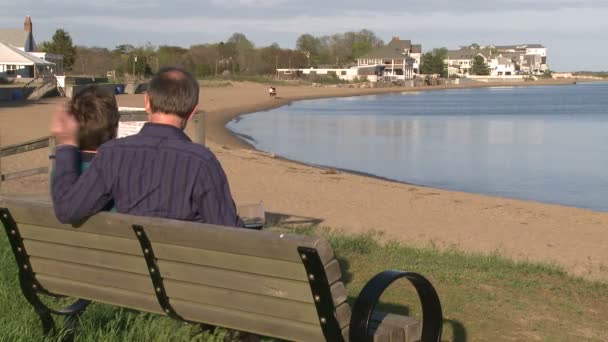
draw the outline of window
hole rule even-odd
[[[6,65],[6,74],[9,75],[14,75],[16,74],[17,66],[15,65]]]
[[[341,75],[343,76],[347,75],[347,72],[345,71],[341,71]]]

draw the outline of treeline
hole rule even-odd
[[[200,78],[224,75],[271,75],[275,73],[276,68],[295,68],[328,66],[347,67],[354,64],[356,58],[365,54],[375,47],[383,46],[384,42],[376,36],[374,32],[367,30],[316,37],[309,34],[303,34],[296,40],[296,49],[281,48],[277,43],[263,47],[257,47],[243,33],[234,33],[225,41],[217,43],[192,45],[188,48],[167,45],[153,46],[149,44],[137,47],[127,44],[118,45],[113,49],[94,47],[76,46],[75,58],[72,65],[66,65],[71,74],[94,75],[104,75],[109,71],[113,71],[117,77],[130,76],[146,77],[165,65],[180,65]]]

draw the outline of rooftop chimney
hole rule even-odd
[[[394,41],[399,41],[400,39],[400,37],[398,36],[393,36],[392,39]]]
[[[24,26],[24,30],[27,32],[32,32],[32,22],[30,16],[26,16],[25,19]]]

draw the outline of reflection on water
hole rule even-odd
[[[398,180],[444,188],[608,210],[608,86],[604,84],[556,87],[472,89],[386,95],[305,101],[271,111],[249,115],[229,124],[229,128],[245,137],[250,136],[257,148],[308,163],[349,169]]]

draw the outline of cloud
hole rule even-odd
[[[566,61],[567,51],[574,51],[573,46],[585,46],[585,50],[576,52],[581,56],[588,56],[582,62],[606,65],[607,48],[596,43],[603,40],[600,34],[608,29],[608,0],[496,0],[462,0],[458,2],[446,0],[414,0],[398,3],[393,0],[360,0],[340,1],[318,0],[129,0],[84,1],[79,0],[24,0],[20,1],[0,1],[0,27],[22,27],[24,15],[32,15],[37,41],[49,39],[55,29],[60,27],[69,31],[77,44],[113,47],[121,43],[141,44],[151,40],[154,44],[187,45],[225,40],[234,32],[243,32],[259,46],[276,42],[287,47],[293,47],[298,36],[304,33],[322,35],[366,28],[372,30],[386,40],[395,34],[422,44],[424,49],[442,46],[454,47],[472,42],[508,44],[522,42],[547,44],[558,61]]]

